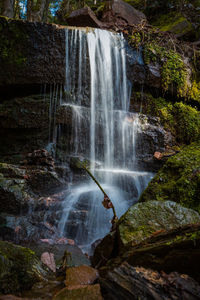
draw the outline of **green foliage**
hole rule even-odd
[[[168,159],[168,160],[163,167],[149,184],[147,188],[141,196],[139,201],[159,200],[157,201],[171,200],[177,202],[186,207],[194,209],[200,212],[200,196],[199,192],[200,180],[200,141],[183,148],[180,153]]]
[[[155,98],[149,94],[144,94],[145,103],[144,104],[144,113],[155,116],[159,117],[162,124],[166,130],[170,130],[175,137],[177,142],[183,144],[188,144],[194,141],[198,141],[200,138],[200,112],[195,108],[191,107],[191,106],[181,102],[177,102],[174,104],[171,102],[167,101],[163,98],[159,97],[160,98]],[[138,98],[140,95],[137,95]]]
[[[189,100],[194,100],[200,103],[200,82],[196,82],[195,79],[192,83],[191,87],[189,89],[188,94],[187,96]]]
[[[189,144],[190,143],[194,141],[198,141],[200,138],[200,112],[188,105],[183,104],[182,102],[178,103],[175,103],[174,107],[173,114],[176,124],[176,133],[178,142],[185,143]]]
[[[169,49],[169,50],[153,43],[148,43],[145,45],[144,52],[144,60],[146,64],[153,63],[159,63],[161,67],[162,85],[164,91],[166,91],[169,87],[174,85],[177,89],[177,95],[182,97],[186,95],[187,89],[187,72],[186,67],[180,54],[173,50]]]

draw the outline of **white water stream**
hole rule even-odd
[[[126,76],[125,40],[121,34],[115,34],[111,32],[97,29],[92,29],[88,31],[84,29],[66,29],[66,72],[65,101],[61,104],[72,108],[73,116],[71,150],[71,156],[81,156],[89,160],[91,170],[100,182],[114,204],[119,218],[137,199],[152,177],[151,173],[137,171],[137,155],[136,151],[137,131],[139,124],[138,114],[128,112],[131,88]],[[89,178],[86,182],[72,186],[69,190],[63,206],[63,214],[59,225],[60,235],[74,239],[80,245],[89,245],[96,240],[103,237],[109,230],[111,225],[109,221],[112,217],[112,210],[106,210],[102,205],[103,194],[95,184]]]

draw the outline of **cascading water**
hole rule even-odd
[[[74,156],[84,157],[90,161],[90,168],[113,202],[118,216],[122,215],[138,198],[152,176],[151,173],[137,171],[136,147],[137,131],[139,124],[138,114],[128,112],[131,87],[127,79],[126,74],[125,40],[121,34],[115,34],[111,32],[97,29],[92,29],[88,31],[84,29],[66,29],[66,76],[65,99],[61,105],[72,110],[72,134],[70,154]],[[109,231],[112,212],[102,207],[103,194],[90,179],[80,184],[72,185],[64,202],[63,213],[59,226],[60,234],[76,240],[79,245],[89,245],[97,239],[101,238]]]

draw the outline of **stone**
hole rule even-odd
[[[12,243],[0,241],[0,292],[5,294],[8,293],[14,293],[26,289],[30,289],[35,282],[44,280],[44,279],[47,274],[45,270],[43,269],[41,264],[39,260],[33,251],[27,248],[12,244]]]
[[[54,254],[53,253],[45,252],[41,255],[41,259],[42,263],[46,265],[51,271],[55,273],[56,271],[56,266],[54,258]]]
[[[103,24],[99,21],[90,7],[86,7],[79,9],[72,12],[66,20],[68,24],[68,25],[72,26],[83,27],[87,27],[102,28],[103,26]]]
[[[150,236],[157,231],[164,230],[162,231],[167,231],[178,228],[185,225],[199,223],[200,221],[200,215],[193,210],[185,208],[171,201],[166,201],[162,202],[156,201],[151,201],[144,203],[139,203],[131,207],[120,219],[118,223],[118,231],[121,245],[126,246],[130,242],[133,244],[137,244],[144,240]]]
[[[141,24],[146,22],[146,16],[141,12],[137,10],[132,6],[125,2],[121,0],[112,0],[114,1],[109,1],[110,3],[103,13],[101,21],[106,23],[106,26],[110,28],[116,29],[125,29],[127,26],[131,27],[132,26]]]
[[[52,157],[48,152],[46,149],[37,149],[39,150],[34,150],[32,153],[28,153],[25,158],[27,159],[27,164],[34,165],[44,165],[49,166],[53,168],[54,168],[54,161]]]
[[[162,159],[162,155],[163,157],[162,153],[158,152],[155,152],[154,154],[154,158],[159,160]]]
[[[10,213],[17,214],[21,211],[22,212],[27,211],[28,207],[28,203],[32,196],[29,192],[28,189],[25,179],[5,178],[4,176],[0,176],[0,211]]]
[[[97,280],[98,276],[98,272],[97,270],[85,265],[82,265],[82,266],[67,268],[66,273],[66,277],[65,284],[69,289],[73,288],[73,286],[87,285],[92,284]]]
[[[187,300],[195,300],[199,299],[200,295],[200,285],[193,279],[187,275],[174,272],[167,274],[163,272],[158,272],[151,269],[146,269],[142,267],[131,267],[128,263],[124,263],[113,270],[108,272],[105,278],[101,277],[100,280],[101,287],[105,294],[103,299],[122,300],[131,299],[136,300],[140,299],[143,300],[152,299],[161,300],[165,300],[169,299],[174,300],[178,299]]]
[[[112,239],[109,238],[110,234],[105,237],[95,250],[91,265],[100,267],[104,265],[113,257],[120,257],[122,253],[127,253],[130,249],[130,253],[134,247],[137,248],[142,243],[158,234],[166,233],[175,230],[181,230],[181,228],[189,224],[195,224],[200,222],[200,215],[196,211],[182,207],[174,202],[170,201],[158,202],[160,201],[149,201],[145,203],[139,203],[132,206],[118,221],[116,232],[112,233]],[[109,252],[106,241],[109,240]],[[143,205],[148,203],[150,205]]]
[[[100,290],[100,285],[98,284],[94,284],[96,285],[88,285],[80,287],[76,289],[68,290],[70,289],[66,288],[63,289],[54,296],[52,300],[66,300],[64,299],[73,300],[79,299],[86,300],[103,300]]]

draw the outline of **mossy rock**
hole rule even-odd
[[[137,103],[142,96],[143,100],[143,113],[153,116],[159,117],[161,123],[165,130],[170,131],[173,135],[177,143],[184,144],[189,144],[192,142],[199,141],[200,137],[200,112],[195,108],[186,103],[180,102],[173,103],[161,97],[155,98],[150,94],[147,93],[142,95],[140,93],[135,93],[134,98]],[[200,98],[200,92],[199,95]]]
[[[158,201],[150,201],[145,203],[139,203],[132,206],[119,220],[117,224],[117,228],[115,232],[112,232],[112,239],[110,233],[105,237],[96,248],[92,260],[93,267],[100,267],[105,266],[108,262],[112,267],[112,259],[116,260],[113,264],[117,265],[122,262],[121,258],[123,254],[133,248],[136,249],[141,247],[139,246],[158,234],[163,233],[167,233],[171,231],[181,231],[182,228],[190,224],[196,224],[200,222],[200,215],[194,210],[185,208],[175,202],[169,201],[160,202]],[[122,259],[126,261],[126,257]]]
[[[118,238],[121,246],[119,247],[125,246],[131,242],[133,244],[138,244],[152,235],[155,231],[167,231],[189,224],[196,223],[200,222],[200,217],[198,213],[190,209],[185,208],[171,201],[166,201],[162,202],[156,201],[151,201],[144,203],[139,203],[131,207],[120,219],[118,223]]]
[[[45,270],[43,269],[39,260],[36,256],[34,252],[29,249],[7,242],[0,241],[0,293],[13,293],[31,288],[34,283],[38,281],[44,280],[44,277],[46,274]]]
[[[162,31],[168,31],[175,34],[180,37],[181,35],[181,37],[185,35],[194,31],[192,24],[180,13],[175,12],[164,15],[162,15],[155,21],[154,21],[153,25],[157,27]]]
[[[200,212],[200,195],[199,191],[200,183],[200,143],[198,142],[185,147],[179,153],[172,157],[168,159],[168,160],[148,186],[141,196],[139,200],[141,202],[152,200],[162,201],[167,200],[171,200],[181,204],[186,207],[194,209]],[[187,130],[187,127],[184,129]]]
[[[25,179],[11,178],[5,178],[1,173],[0,175],[0,210],[1,212],[12,213],[16,214],[23,210],[23,211],[28,209],[28,200],[32,197],[29,193],[27,184]]]

